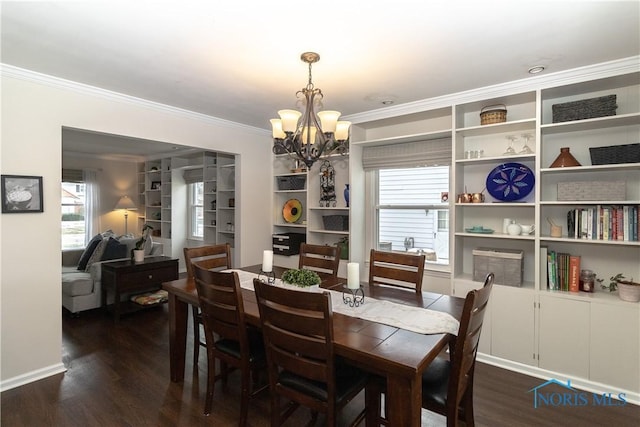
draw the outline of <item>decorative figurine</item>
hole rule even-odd
[[[335,170],[329,161],[324,160],[320,167],[320,188],[321,192],[319,204],[320,207],[336,207],[337,203],[336,201],[335,184]]]

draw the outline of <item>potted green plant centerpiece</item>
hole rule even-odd
[[[282,281],[286,284],[290,284],[295,286],[300,287],[306,288],[320,285],[321,281],[320,276],[316,272],[306,269],[290,269],[285,272],[282,276]]]
[[[625,301],[636,302],[640,301],[640,283],[633,281],[633,277],[628,281],[623,274],[619,273],[614,276],[610,277],[610,281],[609,285],[601,285],[603,289],[607,289],[611,292],[618,290],[618,296]],[[599,282],[603,282],[600,278]]]
[[[145,245],[149,236],[150,230],[153,230],[153,227],[145,223],[142,229],[142,234],[140,238],[136,241],[134,249],[132,249],[132,257],[135,262],[143,262],[145,255]]]

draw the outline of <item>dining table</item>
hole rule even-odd
[[[393,426],[421,426],[421,400],[422,374],[429,365],[448,345],[454,336],[448,333],[437,333],[425,334],[373,321],[338,313],[334,311],[333,318],[335,354],[341,357],[351,364],[386,379],[385,397],[388,423]],[[170,376],[172,382],[182,382],[184,378],[188,318],[190,305],[199,306],[194,278],[182,278],[163,283],[162,288],[168,292],[170,353]],[[452,296],[429,292],[416,292],[412,290],[362,283],[365,305],[369,299],[380,300],[447,313],[459,321],[465,299]],[[259,310],[254,291],[242,288],[246,322],[260,328]],[[322,276],[321,288],[342,292],[346,285],[346,278]],[[366,419],[366,426],[376,425],[377,414],[368,412]],[[238,269],[260,275],[261,265],[256,265]],[[275,277],[280,277],[287,268],[273,266]]]

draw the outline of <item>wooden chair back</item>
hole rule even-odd
[[[194,278],[194,272],[193,265],[197,265],[208,270],[222,270],[232,268],[231,253],[231,247],[227,242],[226,244],[212,245],[189,248],[184,248],[183,250],[188,277]]]
[[[240,284],[237,272],[217,272],[206,269],[197,264],[193,268],[197,289],[202,321],[205,333],[208,365],[207,372],[207,388],[204,415],[210,415],[213,401],[214,385],[217,379],[227,380],[228,366],[239,369],[242,375],[241,384],[241,413],[240,426],[247,424],[248,405],[249,398],[265,388],[251,390],[250,379],[253,375],[255,387],[258,370],[264,367],[265,360],[261,336],[247,328]],[[216,358],[220,361],[220,374],[216,375]]]
[[[203,321],[206,341],[214,343],[216,334],[218,339],[227,339],[236,341],[240,344],[241,352],[247,341],[243,301],[237,272],[222,273],[209,270],[198,265],[193,266],[199,302]]]
[[[333,330],[333,320],[330,296],[328,292],[319,293],[291,290],[266,284],[254,278],[254,284],[260,315],[267,359],[267,368],[272,396],[272,416],[272,425],[280,425],[281,419],[274,409],[279,407],[279,401],[276,395],[282,396],[318,412],[335,413],[335,396]],[[302,378],[326,385],[327,400],[322,400],[304,391],[304,387],[292,387],[282,376],[294,378]]]
[[[430,395],[423,389],[423,407],[447,416],[447,426],[458,426],[458,419],[464,419],[467,425],[474,425],[473,404],[473,381],[476,358],[482,326],[494,280],[494,274],[490,273],[486,277],[483,288],[469,292],[466,297],[457,337],[453,341],[450,348],[450,369],[448,377],[448,387],[444,408],[440,399],[430,399]]]
[[[219,271],[232,268],[231,257],[231,248],[229,244],[212,245],[188,248],[183,249],[188,278],[194,278],[194,264],[208,270],[212,270]],[[200,346],[205,347],[207,343],[200,338],[200,329],[199,325],[202,324],[202,320],[199,308],[194,305],[192,311],[194,339],[194,343],[198,343],[200,345],[194,345],[193,363],[195,368],[198,363]]]
[[[415,292],[421,292],[423,278],[425,258],[424,254],[419,255],[410,253],[388,252],[372,249],[370,253],[369,285],[387,285],[406,288],[415,288]]]
[[[301,243],[299,257],[299,269],[303,268],[315,271],[321,276],[336,277],[338,272],[340,257],[340,246],[317,245]]]

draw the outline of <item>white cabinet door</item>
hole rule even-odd
[[[530,365],[535,365],[535,309],[534,305],[535,299],[534,292],[530,290],[505,286],[494,285],[490,300],[492,305],[491,340],[491,354],[494,356]]]
[[[618,388],[640,393],[640,306],[631,303],[607,304],[591,302],[591,337],[590,360],[590,380],[611,385]]]
[[[539,367],[550,370],[560,372],[564,375],[589,378],[589,338],[590,316],[590,303],[585,301],[579,301],[559,296],[546,295],[542,294],[540,298],[539,347]]]

